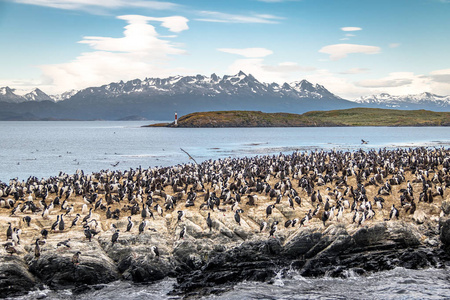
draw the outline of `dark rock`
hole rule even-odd
[[[442,243],[446,246],[449,246],[450,244],[450,218],[441,218],[439,222],[440,234],[440,239]]]
[[[115,266],[107,259],[101,255],[95,255],[91,256],[85,255],[80,258],[80,265],[74,265],[71,260],[72,255],[59,255],[55,253],[47,253],[42,255],[39,259],[32,259],[29,263],[29,271],[41,280],[51,288],[65,288],[69,287],[80,286],[84,284],[89,285],[103,283],[108,283],[119,279],[120,277]]]
[[[32,274],[28,271],[28,267],[23,259],[17,256],[8,256],[2,255],[0,258],[0,298],[16,296],[25,294],[33,289],[37,287],[36,281]]]

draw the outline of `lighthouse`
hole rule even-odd
[[[177,126],[177,112],[175,112],[175,116],[174,125]]]

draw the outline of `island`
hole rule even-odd
[[[349,109],[324,111],[312,111],[302,114],[278,113],[266,113],[259,111],[222,111],[200,112],[193,113],[180,117],[177,122],[152,124],[143,127],[180,127],[184,128],[219,127],[324,127],[347,126],[450,126],[450,112],[437,112],[425,110],[402,110],[388,109],[366,108],[353,108]]]
[[[170,276],[178,281],[171,294],[193,297],[220,293],[245,280],[270,282],[282,270],[296,270],[303,276],[328,276],[345,278],[349,273],[362,275],[400,267],[413,269],[430,267],[445,268],[450,264],[450,149],[439,148],[389,149],[347,152],[341,151],[319,151],[237,158],[227,158],[158,168],[119,170],[103,170],[90,174],[78,171],[74,174],[61,173],[45,180],[30,176],[26,181],[12,180],[7,183],[0,182],[0,297],[23,295],[29,291],[51,289],[71,289],[74,295],[101,288],[107,283],[122,280],[137,282],[154,282]]]

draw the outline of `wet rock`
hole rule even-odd
[[[28,271],[28,267],[24,260],[17,256],[2,255],[0,257],[0,298],[16,296],[25,294],[29,291],[35,288],[37,283],[35,279],[32,274]]]
[[[442,200],[442,204],[441,207],[442,211],[445,215],[449,215],[450,213],[450,200],[444,200],[443,202]]]
[[[450,218],[441,218],[439,222],[440,234],[440,239],[442,243],[446,246],[449,246],[450,244]]]
[[[99,253],[86,251],[80,255],[80,263],[77,265],[72,262],[72,257],[74,253],[66,253],[62,254],[49,251],[37,259],[32,258],[29,262],[29,270],[44,283],[50,287],[57,289],[78,286],[84,284],[89,285],[103,283],[108,283],[119,279],[120,277],[116,267],[106,255],[102,254],[100,249]]]

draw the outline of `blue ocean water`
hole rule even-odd
[[[140,127],[152,122],[138,121],[64,121],[50,122],[0,122],[0,129],[2,140],[0,144],[0,180],[6,182],[13,178],[24,180],[32,175],[38,178],[56,176],[60,171],[72,174],[79,168],[88,173],[106,169],[124,169],[143,167],[167,166],[190,162],[188,156],[180,148],[186,150],[199,163],[204,160],[231,157],[239,157],[283,153],[290,153],[296,150],[307,151],[318,149],[356,150],[360,148],[367,149],[426,146],[431,147],[450,147],[450,130],[446,127],[343,127],[309,128],[147,128]],[[369,144],[361,144],[361,139],[368,140]]]

